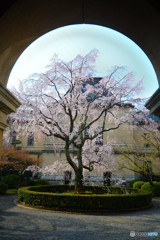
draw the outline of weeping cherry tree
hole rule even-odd
[[[33,76],[21,82],[18,90],[14,92],[21,102],[23,103],[14,116],[14,120],[18,116],[23,116],[23,127],[31,126],[40,133],[58,139],[64,143],[64,148],[66,159],[68,163],[74,171],[75,175],[75,192],[81,192],[83,188],[83,177],[84,169],[91,171],[98,165],[103,165],[110,171],[112,167],[112,160],[111,156],[112,150],[110,143],[102,144],[97,144],[97,140],[102,134],[106,134],[119,128],[123,124],[131,124],[133,120],[131,116],[135,110],[131,108],[128,113],[121,117],[116,117],[116,112],[126,104],[135,102],[134,95],[141,90],[141,82],[134,85],[134,74],[130,72],[124,67],[115,66],[107,73],[105,77],[99,78],[95,78],[96,70],[94,65],[98,54],[97,50],[94,49],[85,56],[77,55],[72,61],[66,62],[59,59],[57,55],[54,55],[45,73],[39,74],[33,74]],[[106,124],[109,118],[114,119],[114,124],[110,127]],[[70,150],[73,145],[76,153],[73,157]]]

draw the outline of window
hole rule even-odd
[[[84,134],[86,137],[89,136],[89,127],[87,127],[86,129],[85,127]]]
[[[34,135],[31,131],[28,136],[28,146],[33,146],[34,144]]]
[[[144,143],[144,148],[149,148],[149,144],[148,143]]]
[[[96,145],[103,145],[104,135],[103,137],[103,132],[96,137],[96,142],[95,140]],[[101,128],[97,129],[97,132],[100,132],[101,130]]]
[[[10,142],[13,146],[16,142],[16,135],[17,135],[15,131],[11,131],[10,136]]]

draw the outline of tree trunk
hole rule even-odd
[[[82,193],[83,191],[83,171],[82,173],[83,169],[77,169],[75,172],[75,191],[74,189],[75,193]]]
[[[69,144],[67,140],[66,143],[65,148],[66,158],[67,160],[70,165],[74,170],[75,174],[75,193],[79,193],[83,192],[83,173],[82,156],[82,147],[79,147],[77,151],[77,154],[78,166],[75,164],[70,156]]]

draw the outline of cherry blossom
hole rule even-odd
[[[135,83],[135,78],[133,72],[127,72],[127,67],[115,66],[105,74],[106,76],[97,78],[94,64],[98,55],[98,51],[94,49],[85,56],[78,55],[71,61],[65,62],[60,59],[55,54],[46,69],[46,72],[39,74],[34,74],[20,83],[19,89],[14,91],[14,93],[22,103],[22,106],[18,109],[17,113],[10,116],[14,121],[13,123],[16,127],[17,121],[22,122],[19,125],[26,130],[31,128],[33,133],[39,131],[39,135],[43,134],[49,137],[52,137],[60,141],[64,142],[64,146],[66,161],[74,171],[75,175],[75,191],[80,192],[83,186],[83,170],[91,171],[98,165],[102,166],[110,172],[114,167],[114,161],[112,157],[112,150],[111,143],[106,142],[97,144],[97,140],[103,134],[106,136],[110,131],[114,131],[119,128],[122,124],[133,124],[133,119],[131,116],[136,114],[136,110],[133,105],[138,101],[134,96],[142,89],[142,82]],[[117,112],[122,108],[126,108],[126,112],[125,116],[117,116]],[[70,147],[74,145],[75,153],[74,157],[71,156]],[[113,127],[109,127],[107,123],[111,119],[114,123]]]

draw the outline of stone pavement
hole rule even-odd
[[[16,204],[17,196],[15,195],[7,195],[3,196],[0,196],[0,240],[82,240],[117,240],[138,239],[142,240],[148,239],[152,240],[155,239],[160,240],[160,200],[153,200],[154,206],[152,209],[127,213],[101,215],[91,215],[73,214],[47,211],[43,211],[18,207]],[[159,232],[159,236],[156,237],[144,236],[147,232]],[[136,236],[132,237],[130,235],[131,230],[135,232]]]

